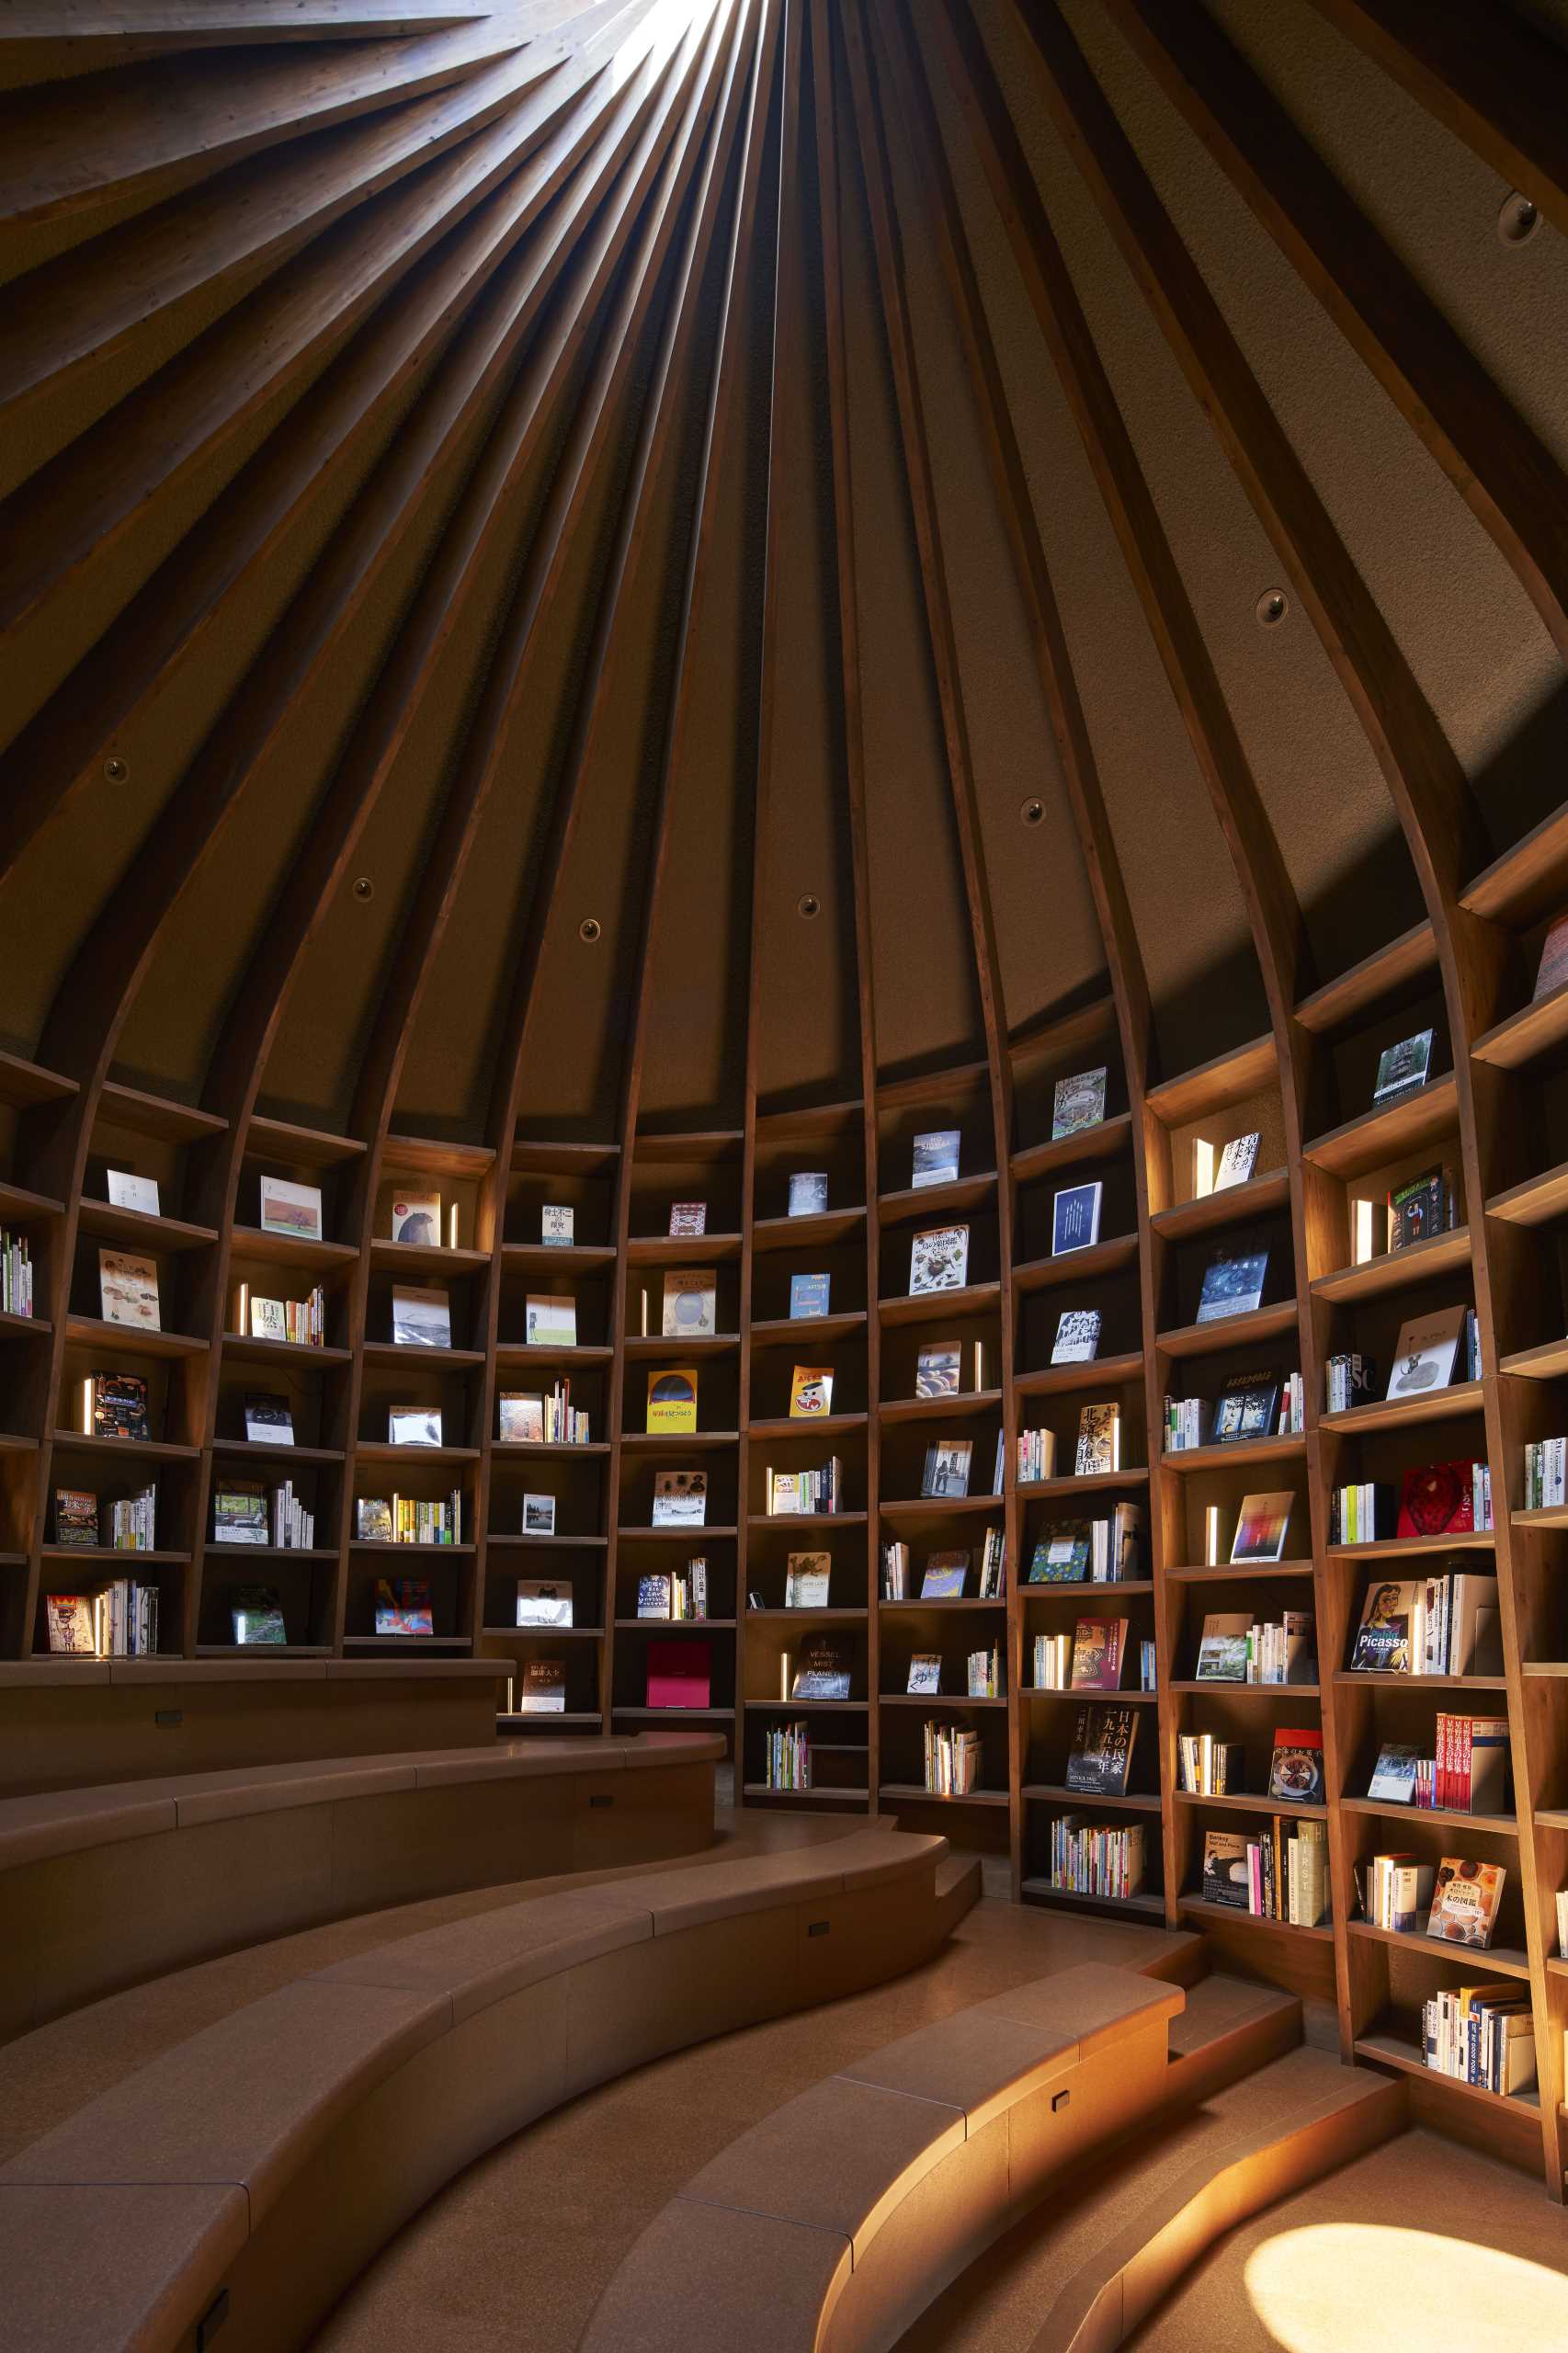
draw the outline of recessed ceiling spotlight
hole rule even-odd
[[[1518,190],[1513,190],[1506,199],[1497,217],[1497,232],[1500,241],[1509,246],[1517,246],[1528,241],[1540,228],[1541,216],[1537,203]]]
[[[1025,826],[1033,827],[1042,823],[1045,812],[1043,802],[1038,799],[1031,798],[1023,801],[1019,812],[1020,821]]]
[[[585,943],[591,944],[597,942],[601,937],[602,927],[598,919],[588,917],[584,919],[579,927],[579,938]]]
[[[369,876],[359,876],[353,884],[353,895],[361,902],[369,902],[374,896],[374,883]]]
[[[128,780],[130,774],[129,764],[121,756],[110,755],[104,762],[103,773],[106,779],[112,783],[119,784]]]
[[[1260,626],[1267,628],[1276,627],[1284,620],[1290,610],[1289,600],[1283,589],[1270,588],[1258,599],[1256,608],[1256,617]]]
[[[821,913],[821,901],[815,894],[809,892],[801,895],[797,904],[797,912],[804,919],[813,918]]]

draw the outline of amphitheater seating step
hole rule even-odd
[[[1213,1972],[1189,1988],[1186,2010],[1171,2021],[1169,2047],[1171,2098],[1188,2106],[1297,2047],[1302,2037],[1302,2012],[1299,1998],[1278,1988]]]

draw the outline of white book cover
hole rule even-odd
[[[110,1205],[153,1216],[160,1214],[159,1189],[156,1179],[142,1177],[130,1173],[110,1169],[107,1173],[108,1198]]]
[[[574,1238],[574,1211],[571,1205],[543,1204],[541,1210],[541,1240],[546,1245],[562,1246],[573,1245]]]
[[[791,1217],[822,1213],[827,1209],[828,1179],[825,1172],[796,1172],[790,1175],[788,1214]]]
[[[1223,1148],[1215,1179],[1214,1190],[1222,1190],[1249,1181],[1256,1169],[1260,1144],[1260,1131],[1254,1132],[1229,1140]]]
[[[523,1500],[522,1533],[527,1536],[552,1536],[555,1531],[556,1499],[554,1495],[525,1493]]]
[[[439,1193],[402,1191],[394,1195],[392,1209],[392,1240],[413,1246],[439,1246],[441,1242],[441,1197]]]
[[[967,1225],[934,1228],[912,1237],[909,1294],[913,1296],[963,1287],[967,1282],[970,1230]]]
[[[261,1230],[316,1241],[323,1239],[323,1198],[320,1188],[264,1175],[259,1181]]]
[[[654,1479],[651,1524],[657,1526],[702,1525],[705,1521],[707,1493],[707,1472],[700,1471],[656,1472]]]
[[[545,1580],[519,1579],[517,1586],[515,1623],[518,1626],[569,1627],[574,1624],[574,1593],[571,1586]]]
[[[450,1309],[449,1296],[443,1289],[394,1285],[392,1291],[392,1336],[394,1343],[403,1346],[450,1347],[451,1344]]]
[[[685,1339],[711,1336],[717,1334],[716,1302],[717,1269],[706,1268],[666,1272],[664,1280],[662,1335]]]
[[[575,1299],[529,1293],[527,1298],[526,1341],[528,1346],[574,1348],[577,1344]]]
[[[393,1445],[439,1447],[443,1444],[443,1424],[441,1408],[410,1405],[389,1408],[389,1439]]]
[[[249,1300],[250,1332],[252,1337],[274,1341],[288,1341],[288,1330],[285,1302],[259,1297],[253,1294]]]
[[[1408,1320],[1401,1328],[1387,1392],[1389,1400],[1424,1395],[1450,1384],[1467,1310],[1460,1305],[1428,1317]]]
[[[155,1261],[119,1251],[103,1250],[99,1251],[100,1295],[103,1316],[106,1321],[153,1331],[161,1329],[158,1271]]]
[[[1063,1311],[1060,1316],[1051,1358],[1051,1365],[1091,1361],[1096,1357],[1102,1324],[1101,1313],[1096,1310]]]

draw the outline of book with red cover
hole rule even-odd
[[[1473,1461],[1466,1460],[1432,1464],[1404,1472],[1395,1534],[1401,1538],[1473,1533]]]
[[[1124,1619],[1083,1619],[1075,1624],[1070,1686],[1074,1690],[1116,1691],[1119,1688],[1127,1624]]]
[[[710,1645],[706,1640],[650,1642],[647,1649],[646,1705],[652,1708],[706,1708],[710,1705]]]

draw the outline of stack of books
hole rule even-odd
[[[30,1318],[34,1315],[34,1272],[30,1256],[30,1245],[26,1235],[16,1235],[0,1227],[0,1312]]]
[[[56,1654],[106,1657],[136,1657],[155,1654],[158,1645],[158,1589],[129,1579],[117,1579],[94,1596],[47,1594],[46,1617],[50,1652]]]
[[[811,1789],[810,1742],[806,1722],[769,1728],[765,1736],[765,1781],[769,1790],[802,1790]]]
[[[1526,2091],[1537,2083],[1537,2058],[1529,1988],[1516,1982],[1505,1981],[1458,1986],[1441,1991],[1423,2005],[1423,2056],[1427,2069],[1505,2095]]]
[[[767,1510],[769,1516],[811,1516],[837,1513],[842,1507],[842,1462],[835,1455],[822,1469],[794,1472],[776,1472],[769,1467],[766,1473]]]
[[[1201,1893],[1204,1902],[1296,1926],[1316,1927],[1327,1909],[1327,1855],[1325,1824],[1307,1818],[1291,1824],[1275,1814],[1267,1832],[1253,1835],[1211,1829],[1205,1833]]]
[[[151,1485],[131,1496],[115,1501],[111,1506],[108,1540],[114,1550],[150,1551],[155,1548],[155,1521],[156,1488]]]
[[[1242,1743],[1220,1740],[1208,1732],[1198,1733],[1185,1733],[1178,1736],[1178,1785],[1184,1791],[1207,1796],[1244,1793],[1245,1785],[1244,1748]]]
[[[989,1648],[969,1653],[967,1660],[967,1696],[971,1699],[982,1698],[994,1699],[1003,1696],[1003,1674],[1000,1644],[993,1643]]]
[[[927,1722],[924,1727],[924,1786],[932,1794],[949,1797],[968,1794],[979,1785],[981,1762],[981,1737],[971,1729]]]
[[[1568,1502],[1568,1439],[1557,1438],[1525,1444],[1525,1485],[1522,1506],[1525,1510],[1560,1507]]]
[[[1116,1900],[1135,1896],[1142,1889],[1144,1870],[1144,1836],[1142,1824],[1116,1827],[1090,1823],[1085,1815],[1074,1813],[1052,1819],[1050,1836],[1049,1885],[1068,1892]]]
[[[356,1502],[356,1537],[361,1542],[453,1545],[462,1542],[462,1495],[455,1488],[444,1503],[394,1494],[391,1498],[358,1498]]]
[[[1326,1410],[1331,1413],[1346,1411],[1371,1402],[1378,1373],[1376,1359],[1358,1351],[1343,1351],[1329,1357],[1325,1363]]]
[[[1055,1476],[1056,1440],[1054,1432],[1047,1427],[1023,1431],[1017,1442],[1017,1475],[1020,1483],[1037,1483],[1049,1480]]]
[[[1510,1813],[1509,1728],[1506,1717],[1472,1717],[1442,1713],[1436,1716],[1434,1755],[1426,1757],[1408,1745],[1386,1742],[1380,1750],[1367,1793],[1371,1799],[1419,1809],[1499,1815]]]

